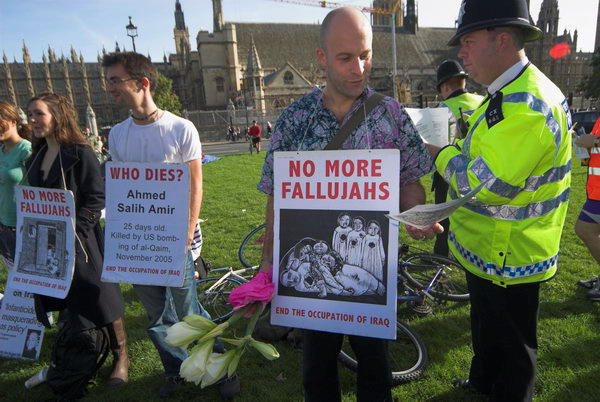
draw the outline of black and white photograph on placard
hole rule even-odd
[[[375,304],[386,304],[387,274],[387,259],[384,246],[388,240],[388,223],[385,215],[389,211],[349,211],[281,209],[280,214],[280,269],[278,295]]]
[[[22,229],[20,234],[22,245],[19,261],[16,272],[45,277],[64,280],[67,272],[68,257],[66,247],[66,222],[62,220],[38,219],[24,216]]]

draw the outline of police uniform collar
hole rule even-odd
[[[445,100],[447,100],[461,95],[467,93],[467,91],[466,90],[461,88],[462,89],[458,89],[451,93]]]
[[[517,77],[518,77],[525,68],[529,65],[529,61],[527,57],[523,58],[525,59],[520,60],[503,73],[494,81],[489,85],[488,90],[488,94],[492,95],[507,85]]]

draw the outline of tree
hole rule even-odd
[[[591,98],[600,98],[600,48],[594,52],[591,64],[592,68],[592,72],[591,76],[587,77],[581,82],[580,87],[586,97]]]
[[[181,115],[182,105],[178,97],[174,92],[172,88],[172,80],[160,73],[159,72],[159,77],[158,82],[155,89],[153,98],[156,104],[160,109],[167,110],[179,116]]]

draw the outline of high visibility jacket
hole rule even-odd
[[[463,90],[461,90],[453,93],[445,100],[440,103],[440,107],[447,108],[455,119],[449,119],[449,141],[454,142],[459,139],[464,138],[464,134],[466,134],[462,129],[465,124],[456,124],[459,120],[464,118],[461,113],[467,116],[470,116],[483,100],[482,96],[475,94],[469,93]]]
[[[449,246],[454,256],[468,270],[474,274],[502,286],[548,280],[555,274],[561,234],[567,210],[571,176],[571,140],[569,132],[571,121],[567,101],[559,89],[533,65],[529,64],[519,75],[491,98],[487,97],[468,120],[469,132],[465,139],[442,149],[436,159],[436,168],[450,184],[449,197],[456,198],[485,182],[484,187],[474,198],[450,216]]]
[[[588,164],[587,193],[588,199],[596,200],[600,200],[600,147],[594,147],[590,149],[590,156]],[[600,117],[595,123],[591,133],[597,136],[600,136]]]
[[[462,117],[460,113],[461,109],[463,114],[470,116],[483,100],[483,97],[479,95],[467,92],[463,92],[463,93],[457,96],[453,96],[441,102],[440,106],[450,109],[456,120]]]

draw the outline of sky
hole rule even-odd
[[[137,52],[149,54],[154,61],[162,60],[163,54],[173,53],[175,48],[173,38],[175,0],[0,0],[0,49],[12,60],[15,56],[18,62],[22,61],[22,45],[24,40],[34,61],[41,61],[43,53],[50,45],[59,57],[62,51],[66,56],[70,55],[71,46],[88,61],[94,62],[103,46],[109,51],[114,50],[116,40],[123,49],[132,50],[132,43],[125,30],[130,15],[138,30],[138,36],[135,40]],[[225,21],[246,22],[317,23],[322,20],[329,10],[317,7],[292,4],[274,0],[223,0]],[[578,50],[593,51],[599,0],[558,0],[560,12],[559,31],[578,29],[579,37]],[[417,0],[419,26],[453,27],[458,13],[460,0]],[[200,29],[212,31],[212,0],[180,0],[192,43]],[[337,0],[337,3],[359,6],[370,6],[371,0]],[[531,0],[531,15],[537,21],[542,0]]]

